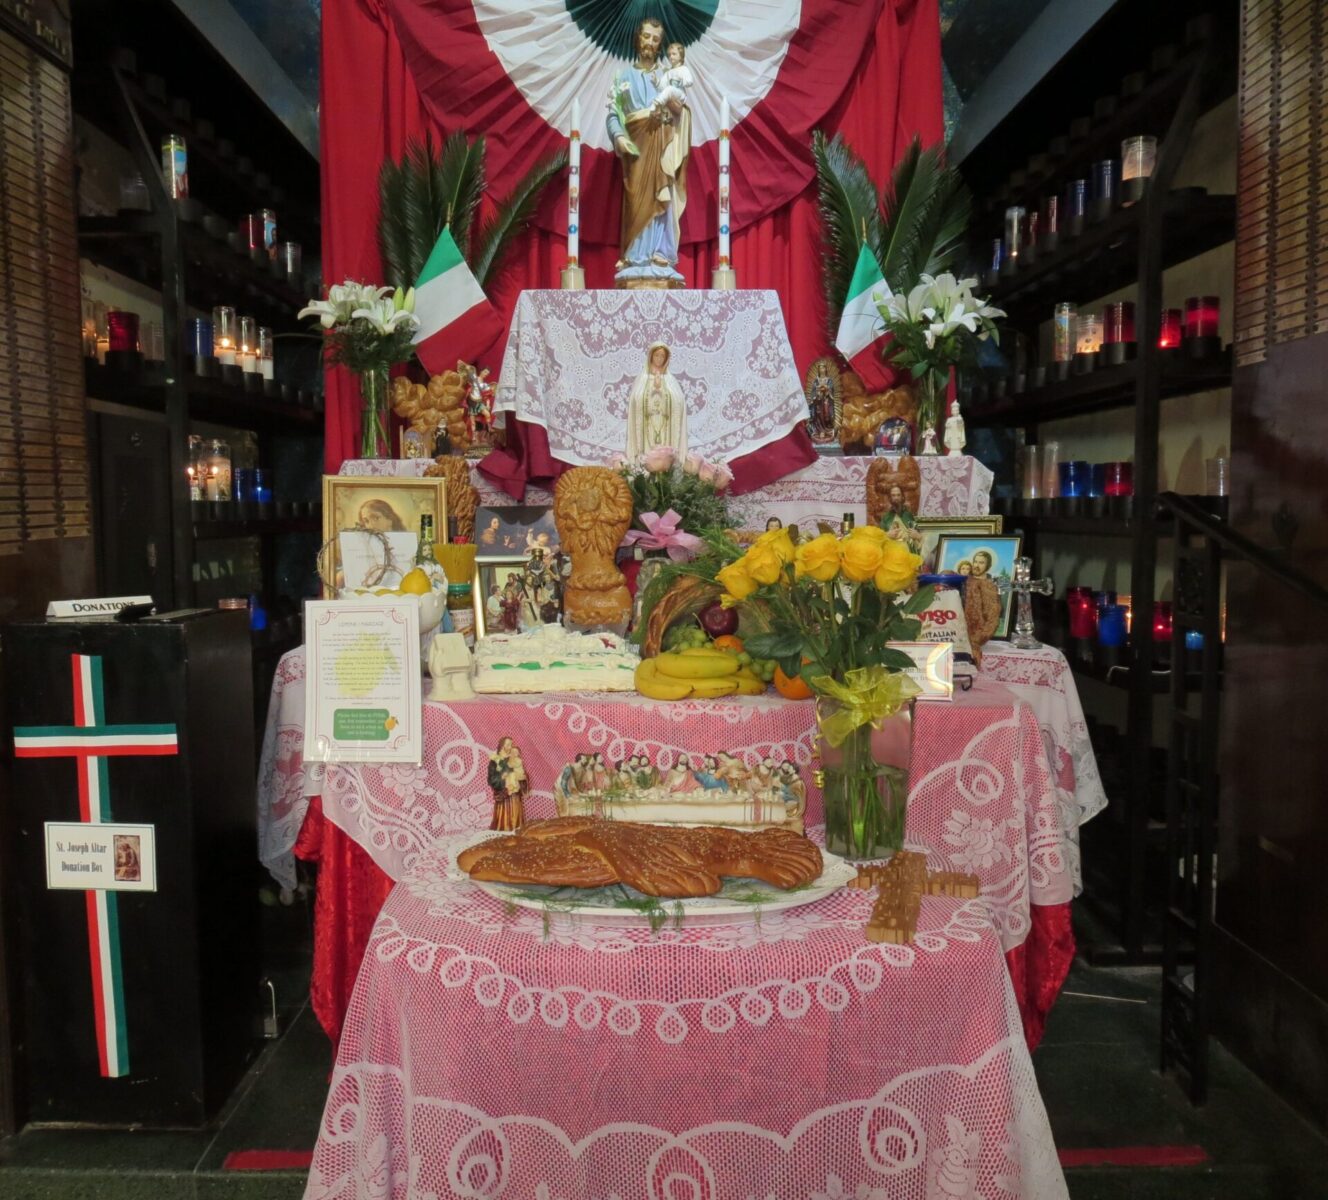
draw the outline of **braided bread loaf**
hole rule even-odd
[[[583,817],[566,817],[529,823],[514,835],[488,840],[458,854],[458,866],[477,880],[518,884],[538,884],[592,888],[620,882],[648,895],[671,898],[701,897],[718,893],[724,877],[755,878],[785,890],[815,881],[822,872],[822,856],[816,845],[800,834],[777,827],[747,833],[720,827],[678,828]]]

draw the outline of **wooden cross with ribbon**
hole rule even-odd
[[[107,760],[112,757],[171,756],[178,754],[177,730],[175,724],[107,724],[105,718],[101,656],[71,655],[75,725],[14,727],[16,758],[70,757],[77,762],[80,822],[96,825],[112,821]],[[112,1078],[127,1075],[129,1070],[116,895],[113,891],[90,889],[85,893],[97,1043],[101,1076]]]

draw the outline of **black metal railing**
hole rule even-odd
[[[1223,518],[1192,498],[1162,492],[1157,498],[1159,514],[1175,521],[1173,626],[1171,644],[1171,729],[1166,788],[1166,857],[1168,879],[1163,928],[1163,989],[1161,1019],[1161,1068],[1181,1074],[1192,1103],[1203,1104],[1207,1095],[1211,972],[1211,934],[1215,901],[1218,806],[1220,786],[1218,769],[1223,643],[1221,592],[1223,559],[1244,560],[1283,588],[1300,593],[1321,607],[1328,608],[1328,590],[1277,556],[1231,528]],[[1189,703],[1197,695],[1197,709]]]

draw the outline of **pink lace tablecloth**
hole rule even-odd
[[[563,914],[508,910],[455,872],[451,839],[420,853],[381,911],[349,1005],[305,1199],[507,1197],[535,1200],[996,1200],[1061,1200],[1067,1193],[1028,1053],[991,903],[927,898],[914,946],[873,945],[862,933],[872,896],[845,889],[809,907],[724,926],[626,927]],[[953,859],[943,841],[932,856],[936,867]]]
[[[665,342],[671,349],[670,371],[686,399],[689,451],[723,462],[750,453],[784,436],[807,416],[806,404],[777,293],[767,290],[712,291],[708,290],[527,290],[518,298],[495,392],[495,410],[545,428],[552,457],[573,465],[596,465],[625,450],[628,396],[652,343]]]
[[[552,785],[558,773],[579,752],[596,749],[611,761],[643,752],[667,766],[677,757],[723,748],[753,763],[768,755],[809,767],[816,738],[813,705],[772,696],[661,704],[635,695],[566,694],[529,697],[484,697],[449,705],[425,704],[425,753],[422,765],[303,765],[303,657],[297,650],[278,665],[262,755],[258,790],[260,858],[284,886],[294,883],[292,850],[313,793],[322,796],[324,816],[356,842],[390,878],[400,881],[443,835],[487,826],[493,800],[487,784],[488,755],[502,735],[512,733],[521,748],[532,789],[527,811],[530,816],[553,815]],[[1002,684],[999,671],[1055,679],[1053,651],[993,654],[973,690],[949,704],[917,705],[910,776],[908,836],[938,849],[953,869],[979,873],[1007,950],[1021,943],[1029,930],[1029,906],[1063,904],[1080,891],[1077,827],[1081,818],[1069,739],[1072,716],[1067,694],[1046,682]],[[808,824],[821,822],[821,793],[809,781]],[[1067,729],[1066,742],[1048,740],[1043,733],[1054,725]]]
[[[810,529],[820,520],[839,524],[844,512],[852,511],[858,523],[866,522],[865,481],[871,458],[827,456],[777,481],[736,498],[731,503],[748,528],[764,529],[769,516],[779,516],[783,522]],[[988,514],[993,474],[976,457],[919,456],[921,483],[919,515],[930,517],[959,517]],[[420,477],[433,460],[360,460],[343,461],[340,471],[344,475]],[[496,508],[516,503],[482,474],[472,462],[471,479],[480,492],[480,504]],[[553,499],[546,489],[527,485],[523,504],[550,505]]]

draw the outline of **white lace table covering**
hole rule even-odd
[[[532,786],[527,815],[553,815],[552,781],[577,753],[596,749],[612,762],[641,752],[667,766],[677,757],[723,748],[753,763],[767,756],[811,767],[815,740],[813,704],[766,697],[666,704],[624,695],[489,696],[451,705],[426,704],[423,765],[302,767],[303,657],[294,651],[279,663],[265,735],[258,788],[260,857],[280,882],[291,887],[295,869],[291,853],[312,794],[322,794],[324,815],[360,845],[391,878],[402,879],[440,836],[488,826],[493,798],[487,784],[488,755],[504,733],[517,737]],[[1062,904],[1080,891],[1078,824],[1083,817],[1075,789],[1076,759],[1071,740],[1068,696],[1048,681],[1003,685],[986,672],[972,691],[949,705],[918,705],[910,777],[908,835],[943,852],[951,869],[978,873],[995,912],[1005,949],[1021,944],[1029,929],[1029,904]],[[987,659],[1055,682],[1054,651],[1040,651],[1027,663],[1020,651]],[[806,769],[809,826],[821,823],[821,795]],[[1043,736],[1053,719],[1067,731],[1064,740]]]
[[[858,524],[866,520],[865,481],[871,458],[826,456],[782,479],[734,499],[733,504],[747,527],[763,529],[768,518],[776,515],[785,523],[813,529],[817,521],[840,523],[843,513],[852,511]],[[919,456],[921,483],[919,515],[930,517],[960,517],[988,513],[993,473],[973,456]],[[420,477],[432,460],[382,460],[344,460],[340,470],[343,475]],[[472,463],[471,478],[480,493],[480,505],[503,508],[516,502],[488,481]],[[523,503],[535,505],[552,504],[551,494],[545,489],[528,485]]]
[[[518,299],[495,393],[495,410],[546,428],[552,457],[574,465],[598,464],[625,450],[628,394],[644,366],[648,347],[659,340],[671,347],[670,370],[687,400],[689,451],[723,462],[752,452],[786,435],[808,413],[777,293],[763,290],[721,291],[675,290],[525,290]]]
[[[845,890],[809,907],[723,927],[610,927],[567,915],[511,911],[454,874],[445,844],[420,858],[381,912],[349,1006],[305,1199],[518,1197],[536,1200],[978,1200],[1059,1200],[1067,1194],[987,901],[925,899],[915,946],[873,945],[863,935],[871,894]]]

